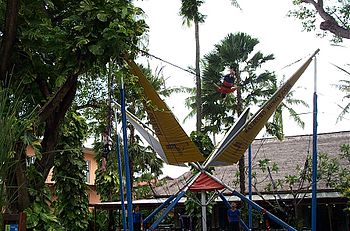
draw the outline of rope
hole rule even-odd
[[[148,52],[141,49],[139,49],[139,51],[147,56],[149,56],[159,60],[168,64],[179,69],[189,73],[195,76],[196,76],[196,73],[193,71],[192,70],[181,67],[180,66],[169,61],[163,59],[152,54],[151,54]]]
[[[286,65],[279,70],[282,70],[295,64],[310,56],[311,54],[312,53],[308,53],[308,54],[296,60],[291,63]]]
[[[149,56],[166,63],[181,70],[186,72],[192,75],[197,76],[195,72],[193,70],[184,68],[178,65],[166,60],[155,55],[151,54],[148,52],[141,49],[138,49],[140,52],[147,56]],[[201,79],[206,80],[211,83],[215,84],[215,82],[211,79],[208,77],[201,76]],[[221,75],[220,78],[222,77]]]

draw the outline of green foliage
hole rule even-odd
[[[194,229],[195,230],[202,230],[201,219],[202,215],[201,211],[200,200],[201,195],[198,193],[188,192],[186,193],[187,201],[185,202],[185,206],[186,214],[191,216]],[[210,216],[212,213],[213,204],[211,203],[206,206],[207,212],[207,216]],[[213,194],[211,193],[206,193],[206,196],[209,197]]]
[[[0,159],[1,163],[7,163],[0,165],[0,207],[4,207],[6,203],[6,199],[5,180],[7,177],[9,172],[10,166],[14,164],[13,155],[14,157],[14,146],[15,142],[19,139],[20,134],[16,134],[20,128],[20,124],[17,118],[17,113],[16,109],[18,109],[18,104],[10,107],[10,103],[8,99],[8,93],[0,87],[0,126],[2,130],[0,134]],[[12,112],[11,108],[15,109]]]
[[[268,165],[270,161],[269,159],[263,159],[258,161],[260,162],[258,163],[259,167],[262,171],[262,172],[266,172],[267,170]]]
[[[190,138],[195,144],[199,149],[199,150],[203,155],[204,157],[208,157],[212,152],[214,150],[214,146],[211,140],[208,135],[201,132],[192,131],[190,135]]]
[[[308,32],[312,31],[316,31],[318,36],[322,37],[326,36],[331,33],[333,42],[342,42],[342,38],[349,38],[343,35],[347,33],[339,33],[339,29],[349,32],[350,28],[350,9],[348,1],[323,1],[320,3],[317,1],[310,1],[293,0],[293,4],[296,6],[295,9],[290,10],[288,14],[291,17],[295,17],[301,21],[303,30]],[[318,30],[319,27],[322,31]],[[321,26],[317,26],[318,23]],[[337,30],[338,26],[340,28]]]
[[[128,150],[130,157],[130,163],[132,164],[133,174],[133,181],[135,185],[139,182],[148,182],[148,184],[144,186],[134,188],[134,191],[136,198],[144,198],[153,195],[152,189],[154,182],[162,173],[161,168],[163,164],[162,160],[157,157],[154,151],[147,147],[140,145],[140,141],[138,136],[135,136],[136,142],[130,145]],[[114,145],[108,157],[106,171],[96,171],[96,183],[97,189],[102,201],[120,200],[119,175],[118,170],[116,148]],[[98,160],[102,154],[102,143],[95,143],[95,152],[98,153],[97,158]],[[123,148],[121,145],[121,151],[120,155],[123,157]],[[121,171],[125,172],[124,167]],[[123,162],[121,166],[125,166]]]
[[[58,198],[54,203],[56,214],[65,230],[85,230],[88,225],[89,216],[87,190],[84,173],[86,168],[86,164],[84,160],[84,156],[82,150],[82,142],[86,136],[87,126],[84,119],[75,113],[71,111],[66,117],[66,122],[62,129],[62,137],[61,142],[59,145],[60,153],[55,155],[55,167],[53,171],[53,179],[55,182],[55,194]]]
[[[155,179],[162,174],[161,168],[163,164],[162,160],[158,158],[156,154],[150,147],[146,147],[142,146],[142,142],[139,136],[135,134],[134,138],[136,142],[133,143],[129,145],[128,150],[129,150],[129,154],[133,162],[134,174],[135,175],[140,175],[142,178],[143,174],[149,174]]]
[[[339,189],[343,196],[348,199],[347,203],[347,207],[345,210],[349,215],[350,213],[350,170],[348,166],[349,166],[350,162],[350,145],[348,144],[343,144],[341,147],[340,152],[341,150],[340,154],[341,158],[345,161],[345,163],[344,167],[341,168],[339,176],[340,180],[337,183],[337,189]]]
[[[341,121],[344,117],[346,115],[350,112],[350,103],[348,103],[348,99],[350,98],[350,81],[347,79],[342,79],[344,80],[340,80],[338,84],[337,84],[334,86],[346,95],[343,96],[343,100],[347,102],[346,103],[345,106],[338,105],[342,110],[337,119],[337,121]],[[346,70],[346,69],[336,65],[334,66],[343,73],[349,78],[350,76],[350,71]],[[350,66],[350,64],[347,64],[347,66]]]
[[[1,129],[0,140],[0,163],[1,161],[0,170],[0,207],[7,212],[11,212],[11,205],[16,199],[18,191],[18,187],[13,187],[12,182],[15,182],[15,177],[14,173],[16,165],[21,163],[19,156],[25,149],[27,145],[32,145],[31,135],[36,119],[37,119],[34,114],[35,110],[27,112],[24,108],[23,102],[19,98],[15,98],[15,96],[11,89],[7,89],[0,86],[0,125]],[[16,89],[16,94],[21,95],[23,90],[19,88]],[[0,222],[1,220],[2,214],[0,214]]]
[[[17,23],[12,23],[10,31],[16,31],[14,47],[10,47],[11,52],[8,60],[1,60],[1,64],[9,62],[9,70],[5,70],[11,77],[11,82],[1,75],[1,86],[6,86],[12,102],[20,102],[20,108],[17,115],[24,116],[40,105],[40,116],[33,131],[34,136],[42,138],[42,156],[37,156],[35,165],[40,172],[47,174],[53,165],[54,154],[60,155],[56,158],[56,163],[63,167],[65,157],[74,170],[78,169],[73,180],[69,181],[72,185],[67,186],[67,190],[77,189],[74,193],[83,192],[82,170],[84,166],[80,154],[81,143],[77,146],[73,139],[80,135],[79,130],[66,130],[65,139],[59,144],[64,152],[55,152],[60,138],[58,132],[67,111],[75,95],[77,79],[84,79],[88,73],[105,69],[107,64],[111,59],[122,63],[122,58],[125,53],[129,53],[132,58],[137,51],[136,47],[142,35],[147,29],[145,22],[141,19],[142,11],[127,0],[67,1],[51,1],[25,0],[20,2]],[[65,201],[82,207],[77,208],[77,213],[81,213],[79,219],[72,221],[71,227],[85,227],[86,209],[87,204],[85,192],[80,196],[75,194],[75,199]],[[6,1],[0,1],[0,27],[4,29],[5,15],[13,16],[14,12],[6,12]],[[45,182],[46,174],[38,184],[38,179],[33,179],[33,187],[41,187]],[[56,180],[68,183],[68,178],[64,178],[66,173],[62,173]],[[23,93],[17,91],[19,83],[23,85]],[[15,129],[16,120],[12,131],[22,132],[21,128]],[[18,140],[6,143],[10,148]],[[7,36],[0,36],[0,43],[4,42]],[[17,120],[26,127],[27,120]],[[59,216],[64,215],[64,210],[60,210]],[[58,193],[66,193],[62,187]],[[66,124],[65,126],[73,125],[72,129],[75,128],[75,124]],[[67,158],[67,154],[71,154],[73,158]],[[61,208],[65,208],[64,204],[60,204]],[[7,155],[10,152],[3,152]],[[20,154],[24,155],[24,150]]]
[[[207,17],[199,12],[199,7],[205,2],[202,0],[182,0],[182,2],[180,10],[180,14],[183,18],[183,24],[190,26],[192,20],[193,21],[198,23],[202,23],[205,21],[205,17]]]
[[[30,188],[29,191],[30,195],[33,199],[33,203],[25,211],[27,216],[26,223],[26,227],[35,231],[49,230],[50,231],[59,231],[64,230],[61,225],[59,220],[55,214],[53,208],[51,207],[52,201],[52,194],[48,186],[44,185],[41,189]],[[28,169],[27,174],[28,178],[31,182],[38,181],[42,181],[43,177],[41,173],[36,170],[32,164]]]
[[[96,176],[96,180],[95,182],[97,191],[100,196],[101,201],[120,201],[120,192],[119,183],[120,185],[119,178],[117,160],[115,147],[113,147],[111,152],[108,157],[106,169],[105,171],[101,171],[100,169],[95,172]],[[98,160],[99,166],[102,166],[100,161],[102,157],[101,157],[103,150],[103,146],[102,142],[97,142],[99,143],[95,143],[94,150],[96,154],[96,159]]]
[[[259,43],[258,39],[252,37],[244,33],[230,33],[223,40],[216,44],[214,50],[204,56],[203,65],[203,94],[202,98],[203,106],[203,117],[205,121],[204,131],[209,131],[215,134],[231,126],[244,108],[253,105],[261,105],[267,98],[273,94],[276,83],[276,77],[273,72],[265,71],[261,71],[263,64],[274,58],[272,54],[265,55],[260,52],[253,53],[255,46]],[[235,85],[239,86],[240,95],[238,99],[235,94],[230,94],[223,100],[215,88],[214,83],[218,83],[223,75],[224,68],[232,65],[238,65],[238,72],[235,81]],[[194,111],[193,104],[194,98],[188,98],[186,104]]]

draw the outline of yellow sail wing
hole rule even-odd
[[[126,60],[132,73],[138,77],[139,84],[143,87],[144,94],[150,102],[150,104],[145,105],[149,120],[166,156],[168,163],[174,165],[178,165],[189,162],[203,162],[205,159],[193,142],[189,138],[165,103],[159,96],[153,87],[144,75],[138,66],[135,62],[126,58]]]
[[[277,91],[275,93],[260,109],[256,114],[249,119],[246,123],[236,134],[230,143],[222,152],[211,160],[206,166],[219,165],[229,165],[238,162],[240,158],[244,155],[249,146],[264,126],[268,120],[280,104],[284,98],[309,65],[313,58],[319,51],[318,49]]]

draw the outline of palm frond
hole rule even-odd
[[[238,1],[235,0],[231,0],[231,4],[235,7],[241,10],[242,10],[242,9],[239,4]]]
[[[342,80],[338,81],[340,82],[339,84],[335,84],[333,85],[341,91],[345,93],[344,97],[343,95],[343,100],[345,99],[349,99],[350,97],[350,80]],[[350,103],[347,103],[345,107],[338,105],[342,110],[340,114],[338,116],[336,122],[338,122],[342,120],[344,118],[345,114],[348,114],[350,109]],[[350,77],[350,72],[347,70],[346,69],[334,64],[331,65],[333,65],[341,71],[343,72]]]
[[[339,107],[343,110],[341,112],[338,116],[336,122],[339,122],[343,120],[345,115],[349,113],[350,111],[350,104],[348,104],[344,107],[341,107],[339,104],[338,107]]]
[[[301,120],[300,116],[299,115],[293,108],[286,105],[287,104],[282,103],[282,106],[287,109],[289,113],[291,118],[302,128],[306,127],[305,126],[305,122]]]

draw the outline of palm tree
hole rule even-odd
[[[213,134],[214,136],[221,131],[226,130],[232,125],[237,117],[242,113],[243,109],[249,106],[261,106],[277,89],[277,82],[275,74],[266,70],[261,72],[262,65],[266,62],[274,59],[273,54],[265,55],[260,52],[254,52],[254,48],[260,41],[244,33],[228,34],[219,44],[215,45],[215,49],[204,57],[203,62],[203,94],[202,98],[203,106],[203,116],[205,123],[204,130]],[[216,90],[215,85],[220,79],[225,68],[232,65],[236,65],[238,72],[236,75],[235,84],[239,87],[236,92],[227,96],[224,101]],[[292,108],[292,104],[299,104],[304,102],[302,101],[293,99],[291,93],[274,116],[273,121],[267,125],[267,131],[272,133],[276,136],[281,138],[283,137],[282,120],[282,109],[286,108],[295,116],[295,120],[300,122],[300,119]],[[239,161],[240,179],[240,190],[243,194],[245,190],[244,163],[244,157]],[[193,97],[186,100],[186,106],[193,106]]]
[[[183,24],[187,24],[187,26],[190,26],[192,21],[194,22],[195,28],[196,55],[195,67],[196,79],[196,108],[197,112],[196,121],[196,130],[199,132],[201,129],[201,87],[200,68],[199,64],[200,60],[200,54],[199,31],[199,23],[203,23],[205,18],[204,14],[199,13],[198,9],[200,6],[205,1],[199,0],[182,0],[182,4],[180,10],[180,15],[183,16]]]
[[[196,54],[195,66],[196,80],[196,130],[197,132],[201,131],[202,121],[201,123],[202,115],[202,103],[201,94],[202,85],[201,87],[200,66],[200,53],[199,30],[199,23],[204,23],[206,16],[199,12],[199,7],[205,2],[202,0],[182,0],[182,4],[180,10],[180,14],[183,18],[183,24],[189,27],[191,26],[191,22],[194,22],[195,30]],[[238,8],[240,8],[236,0],[231,0],[232,5]]]
[[[304,100],[298,99],[294,97],[294,92],[295,94],[296,90],[291,90],[287,95],[284,100],[281,104],[276,110],[273,116],[273,119],[266,124],[266,129],[267,133],[276,137],[281,141],[284,137],[283,116],[283,111],[288,111],[289,116],[290,116],[299,127],[303,128],[305,127],[305,123],[301,119],[297,111],[295,111],[294,107],[297,106],[302,106],[308,108],[309,108],[309,106]],[[282,85],[282,81],[279,85],[279,86]],[[276,85],[276,89],[277,91],[277,87]]]
[[[276,78],[274,74],[267,71],[259,74],[256,70],[264,63],[270,60],[274,59],[273,55],[264,55],[260,52],[253,53],[255,46],[259,43],[258,39],[253,38],[245,33],[239,33],[233,34],[231,33],[224,38],[219,44],[215,45],[215,50],[205,57],[206,69],[207,74],[213,74],[215,75],[203,76],[209,80],[208,85],[213,84],[212,81],[217,81],[221,71],[226,67],[233,65],[236,65],[237,72],[236,75],[235,84],[239,87],[236,92],[236,96],[228,97],[221,105],[223,108],[218,104],[221,100],[216,97],[207,98],[207,110],[209,111],[203,113],[204,118],[213,116],[210,112],[211,105],[215,105],[215,109],[221,110],[220,116],[214,114],[216,121],[216,129],[220,130],[221,126],[224,125],[232,124],[235,115],[238,116],[243,112],[243,109],[249,105],[254,104],[258,105],[272,93],[271,88],[276,82]],[[244,158],[243,155],[239,162],[240,182],[240,190],[243,194],[245,191],[245,176],[244,172],[245,168]]]

